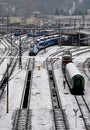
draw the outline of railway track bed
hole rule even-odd
[[[81,113],[81,116],[79,116],[83,119],[85,127],[86,130],[90,130],[90,120],[89,115],[90,117],[90,109],[84,97],[85,96],[75,96],[75,99],[78,105],[79,109]]]
[[[15,116],[13,127],[13,130],[31,130],[31,118],[32,114],[30,109],[28,109],[22,108],[24,109],[20,109],[16,111]]]
[[[58,130],[62,129],[65,130],[69,130],[69,126],[67,118],[65,113],[62,107],[62,105],[58,90],[56,83],[52,65],[51,63],[51,67],[52,69],[49,69],[47,64],[47,68],[49,77],[50,87],[51,95],[53,110],[54,119],[55,125],[55,129]]]

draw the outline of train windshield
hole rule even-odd
[[[75,87],[81,87],[82,85],[82,79],[80,78],[75,78],[74,83]]]
[[[35,46],[32,44],[31,43],[30,48],[33,48]]]

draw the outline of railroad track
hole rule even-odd
[[[55,130],[69,130],[69,126],[65,112],[62,107],[61,100],[59,95],[58,88],[56,83],[54,74],[53,70],[53,66],[50,70],[47,63],[48,76],[49,76],[50,89],[52,102],[53,110],[53,114],[55,125]],[[51,65],[52,67],[52,64]]]
[[[14,47],[17,49],[12,51],[12,56],[10,53],[7,57],[9,58],[10,55],[11,60],[10,61],[8,65],[8,79],[9,79],[14,69],[18,59],[16,59],[20,56],[18,56],[18,52],[17,48],[13,45],[13,47]],[[7,68],[6,68],[2,78],[0,82],[0,99],[2,95],[6,86],[7,80]],[[9,44],[10,46],[10,43],[6,42],[6,39],[5,38],[5,43],[7,43],[7,46]],[[22,54],[25,50],[26,52],[26,49],[22,49]],[[16,58],[13,57],[16,55]],[[9,52],[9,51],[8,50],[8,52]],[[12,57],[13,58],[11,58],[11,57]],[[4,61],[4,58],[3,59]]]
[[[70,48],[67,48],[71,50],[71,53],[76,53],[72,55],[74,56],[78,56],[79,55],[87,52],[90,51],[90,49],[87,47],[82,48],[78,49],[76,48],[78,47],[74,47]],[[63,51],[68,49],[63,49],[61,50],[60,50],[50,55],[49,55],[48,59],[50,59],[51,62],[51,59],[53,59],[53,63],[55,63],[59,58],[59,56],[62,56]],[[58,58],[57,59],[57,57],[58,57]],[[48,60],[48,61],[49,61],[49,60]]]
[[[6,86],[7,80],[7,67],[0,82],[0,99],[2,95]],[[18,59],[12,59],[8,65],[8,81],[15,67],[17,60]]]
[[[90,111],[89,104],[88,104],[86,99],[84,95],[83,94],[81,95],[74,95],[74,97],[75,99],[81,114],[80,116],[82,119],[84,123],[85,128],[86,130],[90,130]],[[65,79],[68,85],[69,89],[70,89],[70,87],[66,78],[65,76]],[[70,90],[70,91],[71,91],[72,90]]]
[[[13,127],[12,130],[31,130],[31,113],[32,115],[30,108],[29,110],[30,98],[31,94],[32,80],[32,74],[34,66],[34,59],[29,60],[31,59],[29,59],[27,70],[27,74],[26,75],[24,87],[21,101],[20,108],[20,109],[16,111],[15,118],[13,123]]]
[[[83,69],[85,74],[90,81],[90,70],[89,66],[90,62],[90,58],[87,58],[83,64]]]
[[[5,72],[4,70],[3,75],[0,81],[0,99],[2,95],[6,86],[7,80],[7,68],[5,68]],[[9,81],[9,78],[11,75],[13,71],[17,61],[17,59],[11,58],[11,61],[10,59],[9,64],[8,61],[6,61],[5,64],[7,62],[8,64],[8,79]],[[5,45],[7,49],[7,51],[5,55],[0,62],[0,64],[5,60],[7,60],[6,57],[7,57],[11,56],[9,52],[10,52],[10,45],[7,41],[6,38],[2,40],[3,44],[5,44]],[[13,51],[12,55],[15,56],[17,52],[18,51]]]
[[[90,115],[90,109],[84,97],[85,96],[74,96],[79,108],[80,112],[81,112],[81,116],[80,116],[83,120],[85,127],[86,130],[90,130],[90,117],[89,119]]]
[[[10,50],[10,47],[4,38],[3,40],[2,38],[2,42],[5,47],[5,49],[4,53],[0,58],[0,65],[1,65],[5,58],[5,57],[11,55],[9,54]],[[2,58],[1,59],[1,57],[2,57]]]

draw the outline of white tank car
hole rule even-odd
[[[84,91],[85,81],[84,77],[83,76],[80,72],[77,67],[74,63],[68,63],[66,66],[66,77],[68,81],[70,87],[73,93],[74,92],[83,92]]]

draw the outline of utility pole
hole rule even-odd
[[[59,45],[61,49],[61,24],[60,26],[61,23],[59,19]]]
[[[11,30],[11,56],[12,54],[12,28]]]
[[[74,20],[74,31],[76,27],[76,20]]]
[[[78,47],[80,47],[80,26],[79,29],[79,38]]]
[[[9,67],[9,65],[7,63],[7,114],[9,111],[9,81],[8,83],[9,77],[8,73]]]
[[[81,25],[81,21],[79,21],[79,30],[78,41],[78,45],[76,46],[80,47],[80,31]]]
[[[85,25],[85,14],[83,14],[82,18],[83,16],[83,29]]]
[[[7,16],[7,32],[8,34],[8,30],[9,20],[9,16]]]
[[[32,34],[33,40],[33,44],[34,42],[35,30],[33,29]]]
[[[22,52],[21,43],[21,39],[20,37],[19,49],[19,69],[22,69]]]
[[[46,36],[44,36],[44,53],[46,53],[45,44],[46,40]]]

